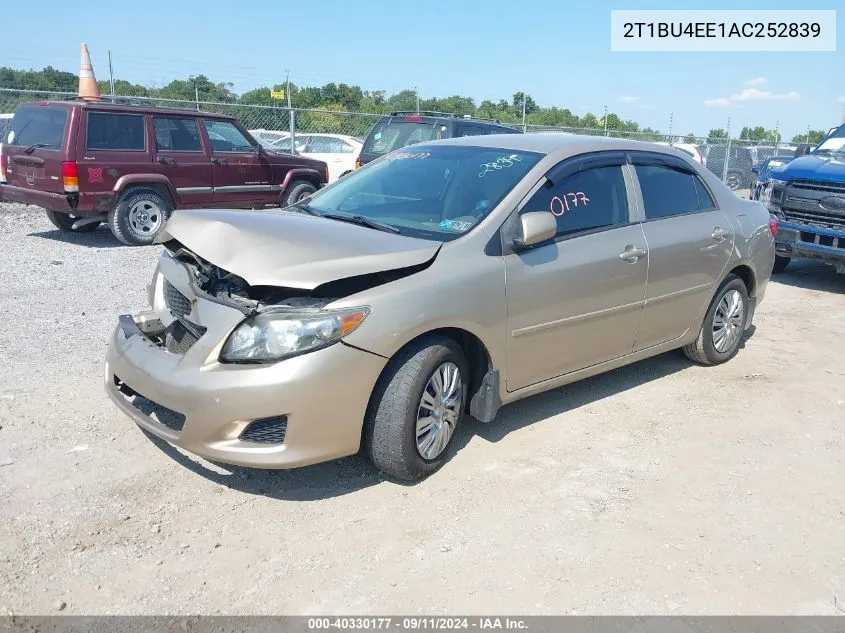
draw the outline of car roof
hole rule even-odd
[[[74,108],[111,110],[122,113],[134,113],[139,114],[148,113],[165,114],[194,117],[199,116],[218,119],[235,120],[234,116],[207,112],[200,112],[191,109],[181,108],[160,107],[150,104],[120,103],[112,103],[106,100],[98,101],[66,100],[68,101],[35,101],[22,103],[19,107],[32,106]]]
[[[408,117],[418,118],[425,122],[431,122],[438,121],[442,122],[449,121],[461,121],[490,126],[519,129],[513,125],[495,120],[481,118],[467,117],[446,113],[436,113],[423,111],[419,114],[410,111],[408,112],[395,112],[381,116],[381,121],[386,120],[399,119],[400,121]]]
[[[565,135],[543,132],[528,134],[495,134],[480,136],[457,137],[432,142],[441,145],[451,145],[485,147],[537,152],[545,154],[555,154],[559,153],[576,154],[598,151],[628,150],[633,151],[654,151],[674,156],[689,158],[689,155],[673,148],[643,141],[598,136],[578,135]]]

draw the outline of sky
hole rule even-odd
[[[232,81],[236,93],[284,81],[286,69],[297,85],[321,85],[330,81],[357,84],[364,89],[392,92],[417,86],[422,98],[458,94],[481,99],[509,99],[522,89],[542,106],[556,105],[582,115],[589,111],[601,118],[605,107],[622,117],[667,132],[671,123],[672,133],[706,135],[710,128],[727,128],[729,117],[732,133],[746,125],[778,128],[787,139],[810,128],[826,129],[841,122],[845,111],[844,10],[837,22],[837,52],[700,52],[678,53],[610,52],[610,9],[796,9],[798,3],[775,0],[738,5],[730,2],[570,1],[532,0],[523,4],[494,0],[430,0],[418,2],[372,0],[300,2],[296,0],[165,0],[90,2],[40,1],[36,12],[28,2],[4,2],[0,40],[0,66],[39,69],[47,65],[77,73],[80,43],[88,43],[97,79],[108,79],[108,51],[112,54],[115,77],[149,85],[164,85],[173,79],[201,73],[216,81]],[[801,3],[801,9],[836,9],[841,0]]]

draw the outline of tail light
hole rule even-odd
[[[7,183],[6,173],[6,169],[5,158],[3,154],[3,146],[0,142],[0,183]]]
[[[329,171],[328,164],[324,166],[323,175],[323,179],[325,185],[329,182]]]
[[[78,164],[75,162],[66,161],[62,163],[62,178],[65,192],[70,193],[79,191],[78,168]]]
[[[422,122],[423,120],[421,116],[407,116],[402,119],[406,122]]]
[[[777,235],[778,231],[778,222],[776,218],[770,215],[769,225],[769,229],[772,236],[774,239]]]
[[[360,156],[358,156],[357,158],[356,156],[354,168],[357,169],[362,167],[362,162]]]

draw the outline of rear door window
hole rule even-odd
[[[115,151],[144,151],[146,146],[145,139],[145,123],[143,115],[92,111],[87,113],[87,124],[86,149],[90,151],[104,150]]]
[[[155,117],[153,120],[154,124],[157,151],[192,152],[202,152],[196,121],[192,119]]]
[[[10,145],[26,147],[33,146],[49,150],[61,150],[67,124],[68,112],[67,108],[30,106],[22,106],[17,111],[12,120],[10,128],[4,138],[0,138],[0,143],[6,143]]]
[[[689,173],[660,165],[638,165],[635,168],[641,189],[646,219],[653,220],[678,215],[699,212],[699,199],[696,189],[695,176]]]

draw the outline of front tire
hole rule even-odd
[[[57,211],[45,210],[49,221],[58,229],[62,232],[71,233],[87,233],[95,231],[99,226],[100,222],[93,222],[74,229],[72,224],[81,217]]]
[[[706,314],[696,341],[684,347],[683,350],[688,358],[702,365],[714,365],[724,363],[735,356],[741,343],[750,302],[747,289],[743,281],[735,275],[728,275],[717,291]]]
[[[464,415],[469,374],[468,364],[460,347],[451,339],[437,335],[414,342],[393,358],[376,386],[368,408],[364,431],[364,442],[371,461],[384,473],[402,480],[419,481],[437,471],[445,462],[453,439]]]
[[[297,203],[316,192],[317,188],[310,182],[301,180],[294,180],[287,188],[282,198],[281,206],[286,207]]]
[[[791,260],[789,257],[784,257],[777,255],[775,255],[773,270],[773,274],[778,274],[784,272]]]
[[[151,189],[134,189],[126,192],[120,199],[117,204],[108,214],[108,224],[114,236],[124,244],[132,246],[142,246],[151,244],[158,233],[165,225],[173,210],[169,201],[156,191]]]

